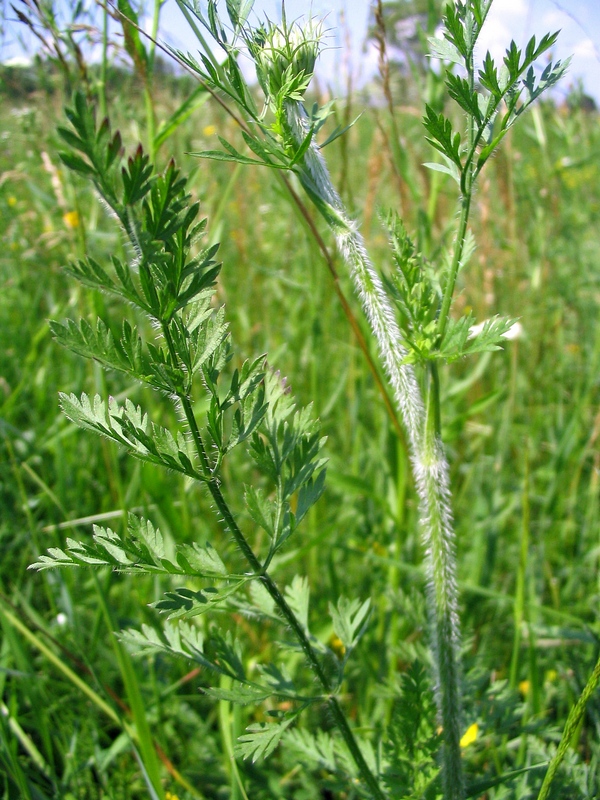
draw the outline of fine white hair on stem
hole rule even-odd
[[[449,467],[439,436],[427,432],[427,414],[414,368],[405,361],[408,351],[392,305],[381,280],[368,255],[363,239],[354,221],[349,218],[339,195],[333,186],[324,160],[316,143],[312,142],[304,156],[299,177],[334,232],[338,248],[349,269],[358,295],[378,345],[380,356],[389,379],[408,437],[413,472],[419,500],[421,529],[425,553],[432,646],[434,657],[435,693],[440,721],[444,729],[443,780],[447,800],[463,800],[464,788],[460,758],[460,723],[461,715],[459,657],[460,636],[457,603],[456,550],[450,499]],[[310,128],[302,102],[290,100],[286,104],[287,120],[291,135],[298,146],[305,139]]]

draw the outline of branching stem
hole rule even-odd
[[[218,478],[212,473],[208,456],[189,397],[182,393],[178,393],[178,398],[191,433],[203,473],[208,476],[207,483],[208,489],[225,524],[252,570],[261,581],[287,624],[294,634],[312,670],[324,691],[328,696],[327,702],[339,730],[355,762],[363,781],[369,788],[375,800],[386,800],[377,780],[367,764],[337,698],[331,694],[332,685],[304,629],[276,584],[256,555],[236,521],[221,490]],[[174,365],[178,364],[174,343],[167,323],[162,322],[162,332]]]

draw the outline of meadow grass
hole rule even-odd
[[[58,413],[57,393],[96,387],[154,408],[155,418],[174,423],[173,412],[149,393],[56,347],[48,333],[47,317],[113,315],[112,301],[77,288],[60,271],[73,252],[93,251],[97,259],[122,247],[89,188],[60,167],[49,119],[62,123],[63,98],[39,93],[24,102],[12,100],[0,130],[0,204],[3,229],[0,308],[2,566],[2,764],[6,797],[145,797],[149,795],[126,728],[135,723],[139,752],[159,745],[156,767],[169,791],[183,797],[348,797],[333,775],[298,769],[297,757],[279,751],[265,764],[230,763],[229,743],[262,713],[219,707],[198,692],[206,677],[171,659],[144,658],[133,666],[115,646],[112,631],[153,622],[152,602],[167,588],[159,579],[65,571],[34,575],[25,569],[45,548],[88,535],[90,523],[75,520],[109,513],[114,527],[128,509],[138,509],[176,541],[210,540],[229,550],[205,499],[177,477],[128,460],[112,446],[80,433]],[[459,303],[483,320],[493,311],[520,317],[524,333],[503,352],[454,366],[451,380],[443,373],[444,440],[448,445],[455,499],[466,686],[465,727],[478,723],[477,740],[463,749],[466,772],[490,798],[537,797],[543,771],[523,772],[498,789],[483,786],[503,773],[546,762],[596,659],[598,578],[598,331],[598,120],[595,113],[544,104],[525,121],[491,165],[474,200],[479,249],[461,280]],[[347,676],[345,692],[356,728],[388,720],[398,696],[397,678],[413,661],[428,662],[416,501],[403,443],[398,441],[316,248],[277,182],[260,170],[186,160],[185,152],[211,148],[216,130],[232,142],[239,134],[213,105],[208,104],[178,131],[158,158],[173,155],[186,167],[224,264],[217,292],[227,308],[237,352],[250,356],[264,351],[288,379],[300,404],[312,402],[329,438],[327,496],[313,509],[295,546],[312,587],[312,615],[324,621],[320,637],[332,637],[325,609],[341,594],[374,598],[376,613]],[[372,110],[347,133],[348,163],[338,141],[328,155],[334,177],[346,169],[346,200],[369,221],[362,227],[373,256],[386,268],[387,244],[375,210],[399,203]],[[409,169],[431,216],[424,220],[413,207],[404,208],[408,227],[421,227],[424,245],[450,235],[454,190],[442,180],[432,198],[432,179],[419,166],[429,158],[418,117],[399,109]],[[552,796],[595,797],[599,704],[593,697]],[[143,136],[129,95],[113,90],[114,126],[131,145]],[[267,658],[270,635],[239,617],[228,624]],[[156,111],[165,118],[177,99],[158,85]],[[248,465],[236,456],[223,480],[236,486]],[[95,696],[85,695],[47,651],[83,679]]]

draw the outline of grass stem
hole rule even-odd
[[[600,681],[600,657],[579,699],[569,714],[558,749],[551,761],[546,774],[537,800],[546,800],[549,794],[551,785],[561,764],[582,719],[584,715],[587,704],[595,691]]]

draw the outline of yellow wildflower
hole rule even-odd
[[[63,216],[63,221],[67,227],[73,229],[78,227],[80,223],[79,213],[76,210],[67,212]]]
[[[523,697],[525,697],[529,694],[530,688],[530,681],[528,680],[524,680],[520,682],[518,686],[519,690]]]
[[[215,125],[210,124],[210,125],[205,126],[203,130],[203,135],[208,137],[214,135],[217,131],[217,129]]]
[[[477,740],[478,733],[479,730],[478,723],[474,723],[470,725],[462,737],[460,741],[460,747],[465,748]]]
[[[14,207],[17,203],[17,199],[16,197],[11,195],[7,198],[7,202],[9,207]]]
[[[336,654],[339,658],[343,658],[346,652],[346,648],[340,638],[334,634],[333,634],[329,640],[329,644],[331,648]]]
[[[178,796],[166,790],[165,795],[165,800],[179,800]]]

